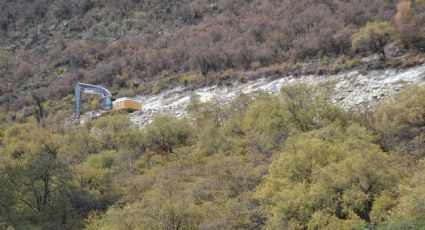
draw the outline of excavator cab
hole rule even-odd
[[[135,99],[126,97],[122,97],[124,98],[119,98],[116,100],[114,100],[112,106],[112,110],[125,110],[129,112],[139,111],[143,108],[141,108],[141,103]]]

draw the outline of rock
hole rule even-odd
[[[232,86],[212,86],[191,90],[186,87],[180,87],[159,93],[161,94],[146,96],[139,96],[138,98],[142,103],[142,112],[134,113],[130,115],[130,120],[142,127],[150,123],[154,117],[166,114],[180,118],[188,116],[185,108],[189,104],[191,95],[197,95],[202,102],[214,100],[221,104],[229,103],[241,93],[247,94],[254,98],[258,96],[259,92],[264,91],[274,94],[279,94],[281,88],[286,85],[294,85],[302,83],[312,85],[316,85],[327,82],[335,82],[335,95],[329,100],[333,103],[338,103],[345,109],[364,109],[364,105],[372,105],[381,100],[393,95],[401,89],[405,83],[410,83],[425,84],[425,65],[422,65],[398,71],[392,69],[371,71],[365,75],[361,75],[358,71],[353,71],[335,75],[319,76],[313,75],[307,76],[303,75],[288,77],[275,78],[271,79],[267,77],[260,78],[242,83],[240,82],[232,84]]]

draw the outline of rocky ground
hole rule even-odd
[[[315,75],[300,76],[298,77],[289,76],[276,79],[262,78],[250,81],[246,83],[234,83],[233,85],[204,87],[194,90],[190,90],[184,87],[180,87],[151,96],[141,96],[137,98],[142,102],[143,110],[130,115],[131,120],[139,126],[143,126],[149,123],[155,116],[168,114],[177,117],[182,117],[187,115],[185,109],[192,95],[198,95],[201,101],[205,101],[216,100],[222,103],[226,103],[232,100],[239,94],[243,93],[253,96],[257,95],[261,91],[265,91],[274,94],[278,94],[282,86],[289,85],[293,85],[303,83],[314,85],[330,82],[334,88],[334,94],[331,102],[340,104],[344,109],[352,109],[361,108],[365,106],[371,106],[381,100],[392,96],[407,84],[425,84],[425,65],[421,65],[412,68],[399,70],[392,69],[373,71],[363,74],[359,70],[332,75],[319,76]]]

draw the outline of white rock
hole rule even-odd
[[[327,82],[335,82],[334,90],[335,94],[331,101],[339,104],[345,109],[350,109],[365,105],[363,104],[373,105],[378,101],[392,95],[398,91],[407,83],[425,84],[425,65],[414,67],[398,71],[393,69],[374,71],[369,72],[367,75],[362,75],[357,71],[346,72],[334,75],[322,76],[308,75],[296,77],[288,76],[273,80],[265,78],[261,78],[250,81],[244,84],[240,83],[236,83],[231,86],[216,86],[206,87],[194,90],[190,90],[184,87],[180,87],[154,95],[137,97],[142,103],[142,112],[133,113],[130,116],[131,121],[140,126],[144,126],[149,123],[155,116],[168,114],[179,118],[187,116],[186,107],[190,101],[190,96],[194,94],[198,95],[203,103],[215,99],[221,103],[227,103],[242,93],[248,94],[254,97],[261,91],[265,91],[274,94],[279,94],[281,88],[286,85],[293,85],[303,83],[314,85]]]

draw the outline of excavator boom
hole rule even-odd
[[[75,86],[74,91],[75,89],[74,108],[74,119],[78,119],[80,118],[81,110],[81,99],[82,93],[95,94],[101,96],[104,103],[103,104],[101,108],[103,110],[107,111],[112,109],[112,96],[110,92],[106,89],[102,87],[93,85],[80,83],[78,82]]]

